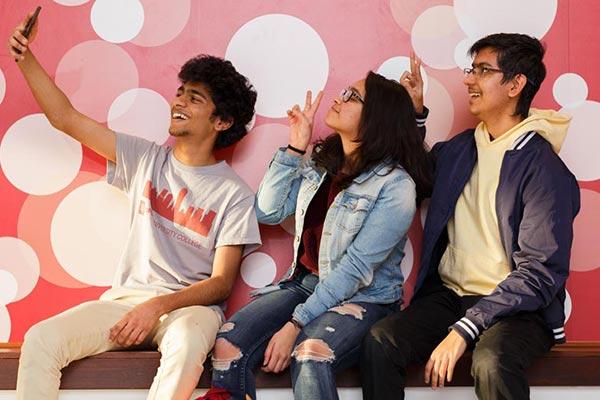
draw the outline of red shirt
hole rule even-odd
[[[298,255],[298,259],[301,265],[305,267],[310,272],[314,274],[318,274],[318,256],[324,221],[328,210],[337,195],[341,190],[337,183],[332,181],[331,177],[327,175],[311,201],[306,211],[302,236],[302,240]]]

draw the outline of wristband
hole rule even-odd
[[[303,327],[302,326],[299,321],[295,320],[297,319],[291,318],[289,322],[297,328],[297,329],[302,330]]]
[[[287,145],[287,149],[289,149],[301,155],[305,155],[306,154],[306,150],[302,150],[295,147],[289,144]]]

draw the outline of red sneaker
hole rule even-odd
[[[221,388],[210,388],[208,392],[202,396],[199,397],[195,400],[230,400],[231,396],[228,390]]]

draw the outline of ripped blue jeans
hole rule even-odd
[[[236,313],[223,326],[217,337],[217,344],[220,348],[213,356],[212,386],[229,390],[233,399],[244,399],[246,394],[256,400],[254,371],[263,361],[264,353],[270,339],[291,317],[295,307],[306,300],[312,293],[318,281],[318,276],[301,272],[296,278],[280,284],[272,291],[261,295]],[[335,374],[357,363],[360,353],[360,347],[363,337],[374,323],[397,309],[397,304],[382,304],[360,303],[347,303],[331,309],[304,327],[297,338],[292,356],[291,371],[295,399],[338,399],[335,383]],[[221,357],[225,352],[228,356]]]

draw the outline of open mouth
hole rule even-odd
[[[188,120],[189,118],[190,117],[180,112],[173,112],[172,115],[172,119],[183,120]]]

